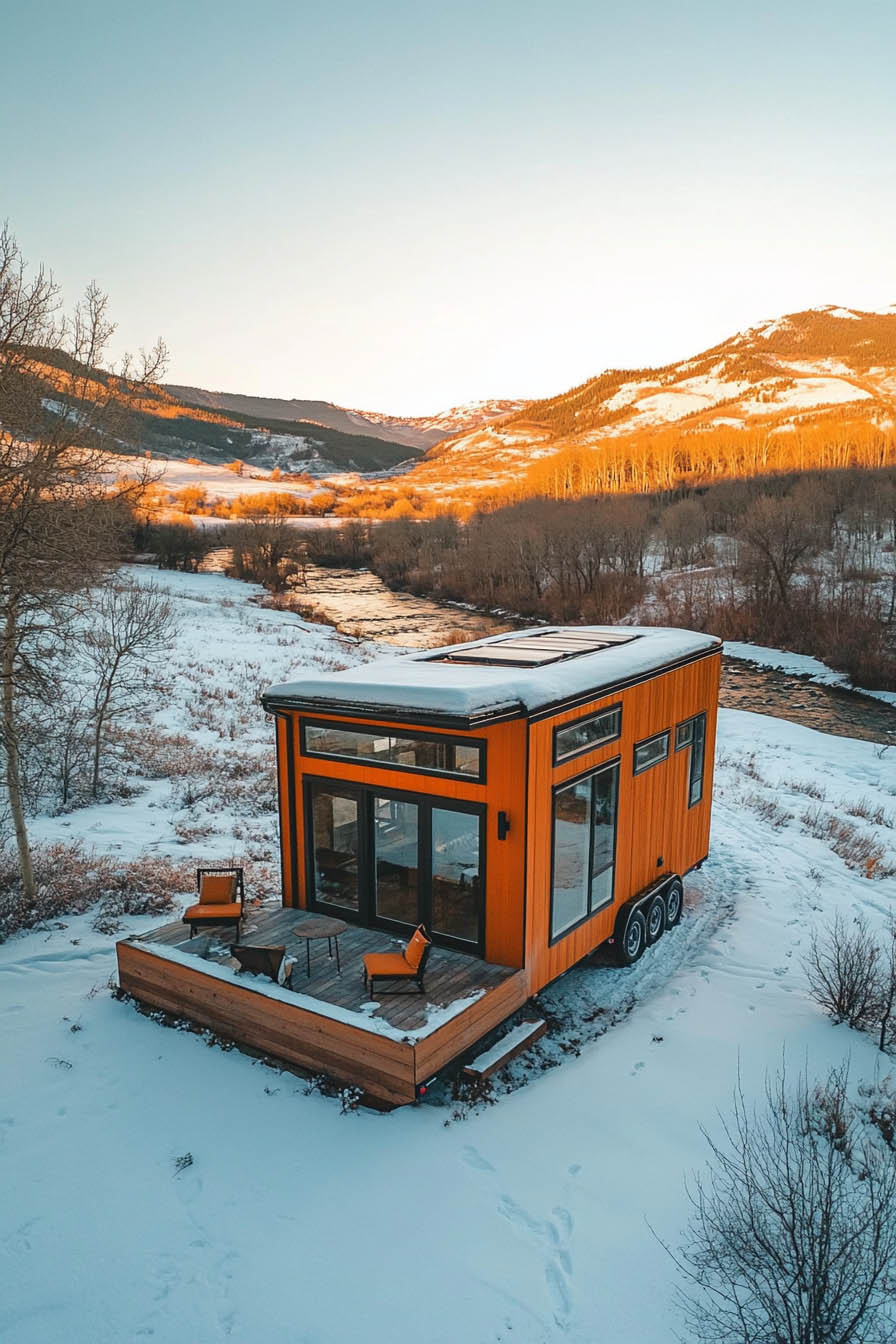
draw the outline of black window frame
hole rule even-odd
[[[362,927],[387,930],[406,937],[411,926],[397,921],[375,917],[374,816],[373,798],[380,798],[413,803],[418,807],[418,851],[420,858],[420,887],[425,927],[435,944],[484,958],[487,886],[486,879],[487,849],[487,805],[482,803],[430,794],[420,794],[325,776],[305,774],[303,781],[306,900],[307,908],[321,914],[334,914]],[[434,931],[431,926],[432,903],[432,813],[433,808],[479,816],[479,878],[481,895],[476,943]],[[316,900],[312,795],[317,787],[357,799],[359,835],[358,854],[358,874],[359,910]]]
[[[635,743],[633,747],[632,764],[632,772],[634,776],[644,773],[669,759],[671,748],[671,730],[667,728],[661,732],[652,735]],[[637,766],[637,754],[640,749],[652,743],[665,738],[666,746],[664,755],[641,766]]]
[[[555,766],[566,763],[592,751],[596,750],[620,738],[622,734],[623,706],[621,701],[597,711],[594,711],[578,719],[556,726],[553,731],[553,762]],[[575,728],[580,728],[591,722],[595,722],[612,714],[617,715],[617,727],[616,731],[594,742],[575,748],[570,751],[561,753],[559,749],[559,737],[565,731]]]
[[[676,751],[689,750],[688,791],[688,810],[700,804],[703,800],[705,793],[705,782],[707,711],[701,711],[676,725]],[[702,720],[702,732],[701,751],[699,761],[700,768],[695,777],[695,725]],[[695,799],[693,795],[695,782],[699,782],[699,794]],[[691,730],[686,737],[682,733],[683,728]]]
[[[616,901],[616,887],[615,872],[617,861],[617,846],[620,803],[621,767],[622,756],[618,755],[611,759],[554,785],[551,796],[551,848],[548,947],[552,946],[561,941],[595,916],[613,906]],[[594,846],[594,794],[592,788],[589,807],[588,836],[588,910],[581,918],[558,933],[553,932],[556,844],[554,801],[557,794],[568,788],[613,769],[617,771],[612,850],[612,861],[598,870],[598,874],[611,868],[615,871],[610,899],[597,906],[591,907],[591,895],[595,874],[593,870]]]
[[[396,728],[386,724],[365,724],[301,717],[299,724],[299,742],[301,755],[311,760],[322,760],[443,779],[459,780],[476,784],[485,784],[487,780],[487,742],[485,738],[421,732]],[[309,727],[376,735],[377,729],[382,729],[385,736],[408,740],[474,748],[478,751],[479,769],[477,774],[461,771],[437,770],[386,761],[378,761],[372,758],[319,751],[308,746],[306,732]]]

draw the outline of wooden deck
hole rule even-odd
[[[403,944],[384,932],[349,926],[339,941],[341,975],[323,940],[311,943],[311,977],[306,974],[306,944],[292,933],[306,916],[302,911],[277,906],[249,912],[239,940],[246,944],[284,944],[295,963],[288,985],[276,992],[268,979],[219,969],[231,967],[229,930],[216,930],[191,937],[181,920],[118,943],[120,986],[141,1001],[209,1027],[231,1039],[286,1061],[360,1087],[373,1098],[393,1105],[415,1100],[417,1085],[469,1049],[525,1002],[528,996],[526,973],[451,950],[433,947],[425,975],[425,995],[409,989],[389,994],[377,988],[374,1011],[363,983],[362,959],[365,952],[394,950]],[[445,1010],[454,1004],[462,1005],[446,1020]]]

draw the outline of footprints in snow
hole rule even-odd
[[[494,1166],[486,1159],[473,1147],[468,1145],[463,1150],[462,1155],[465,1162],[471,1167],[477,1170],[483,1171],[494,1172],[495,1170]]]
[[[179,1309],[177,1302],[167,1300],[177,1294],[188,1294],[192,1302],[198,1291],[203,1291],[209,1310],[217,1318],[218,1336],[226,1338],[237,1333],[237,1314],[232,1295],[233,1281],[237,1273],[239,1257],[236,1251],[215,1238],[199,1217],[200,1197],[203,1191],[203,1180],[192,1163],[179,1169],[174,1176],[176,1195],[195,1231],[182,1254],[159,1253],[148,1278],[153,1307],[135,1331],[135,1338],[152,1337],[158,1332],[166,1337],[170,1321]]]
[[[563,1330],[568,1328],[573,1305],[571,1287],[573,1268],[569,1245],[574,1225],[573,1217],[565,1206],[557,1205],[551,1211],[551,1217],[541,1218],[531,1213],[508,1194],[502,1192],[497,1203],[497,1213],[508,1221],[517,1233],[536,1246],[545,1256],[544,1277],[552,1307],[555,1324]],[[495,1166],[471,1145],[467,1145],[462,1151],[462,1160],[474,1171],[487,1174],[496,1174]],[[575,1178],[582,1170],[581,1164],[575,1163],[567,1168],[569,1176]]]
[[[13,1255],[20,1255],[32,1250],[32,1245],[30,1238],[30,1233],[39,1219],[33,1218],[19,1225],[14,1231],[4,1238],[1,1244],[6,1252]]]
[[[571,1279],[573,1270],[569,1242],[573,1228],[573,1218],[564,1206],[555,1206],[549,1219],[538,1219],[507,1195],[503,1195],[499,1201],[498,1212],[518,1230],[539,1245],[546,1255],[544,1277],[552,1303],[555,1321],[558,1326],[566,1327],[572,1310]]]

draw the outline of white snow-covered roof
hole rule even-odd
[[[575,627],[543,627],[503,634],[472,642],[382,659],[333,673],[307,677],[271,687],[262,698],[266,708],[299,708],[312,711],[382,717],[384,709],[405,720],[415,714],[472,724],[493,718],[529,714],[584,697],[597,698],[604,692],[722,647],[720,639],[703,633],[664,627],[579,626]],[[463,652],[533,636],[574,634],[580,636],[627,638],[625,642],[534,666],[482,665],[462,662]]]

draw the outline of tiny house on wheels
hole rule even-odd
[[[682,916],[683,877],[708,855],[721,641],[702,633],[650,627],[542,627],[410,654],[270,688],[262,702],[276,722],[283,908],[263,907],[243,920],[243,943],[275,942],[298,958],[286,985],[265,985],[236,971],[220,945],[193,951],[182,926],[175,925],[119,944],[122,985],[137,997],[196,1019],[270,1055],[329,1074],[391,1104],[413,1100],[432,1073],[470,1050],[543,987],[608,941],[622,964],[633,962]],[[364,990],[364,955],[393,951],[421,925],[430,944],[422,995],[417,984],[378,985],[374,1004]],[[302,939],[302,920],[306,939],[341,928],[340,965]]]

